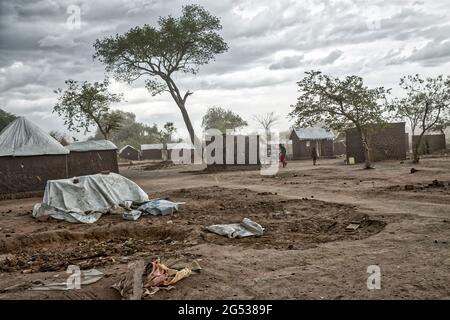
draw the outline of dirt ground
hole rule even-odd
[[[51,220],[40,222],[31,217],[32,206],[41,198],[18,199],[0,202],[0,299],[121,299],[111,285],[123,277],[129,262],[140,258],[153,259],[191,258],[199,261],[203,270],[176,284],[174,290],[157,292],[151,299],[450,299],[450,157],[423,159],[420,165],[396,161],[376,163],[376,170],[362,170],[360,166],[345,166],[342,159],[323,160],[314,168],[308,160],[291,162],[274,177],[262,176],[258,170],[204,173],[199,166],[121,166],[121,173],[135,181],[152,197],[167,197],[174,201],[185,202],[174,215],[160,217],[146,216],[137,221],[125,221],[118,215],[105,215],[94,225],[73,224]],[[96,268],[105,273],[104,278],[79,290],[61,291],[31,291],[26,288],[35,281],[64,281],[68,275],[64,272],[69,264],[77,264],[83,269]],[[264,236],[239,239],[229,239],[208,232],[205,227],[212,224],[239,222],[246,217],[261,224],[265,229]],[[381,270],[381,290],[367,289],[367,268],[377,264]],[[356,222],[361,226],[355,231],[347,231],[346,226]],[[410,173],[412,167],[420,171]],[[3,290],[15,286],[15,290]]]

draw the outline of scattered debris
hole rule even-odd
[[[405,185],[405,190],[414,190],[414,185]]]
[[[437,180],[433,180],[431,184],[428,185],[431,187],[437,187],[441,188],[445,187],[445,186],[444,182]]]
[[[169,290],[174,289],[173,285],[191,275],[193,270],[200,272],[201,268],[197,261],[184,262],[182,261],[177,261],[168,267],[157,259],[146,265],[143,259],[129,264],[128,269],[128,273],[118,282],[111,286],[118,291],[124,300],[139,300],[153,295],[162,289]],[[145,274],[150,270],[149,274]]]
[[[244,218],[241,223],[237,224],[230,224],[212,225],[207,227],[206,229],[211,232],[230,238],[239,238],[251,236],[259,236],[263,235],[264,229],[262,226],[255,222],[254,222],[247,218]]]
[[[411,168],[410,173],[413,174],[419,171],[421,171],[414,168]]]
[[[184,204],[182,203],[174,203],[174,202],[162,199],[154,199],[149,201],[142,204],[136,209],[143,212],[143,216],[148,214],[156,216],[159,215],[167,215],[172,214],[178,210],[178,204]]]
[[[355,231],[360,227],[360,223],[354,222],[352,222],[346,227],[346,231]]]

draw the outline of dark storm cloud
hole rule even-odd
[[[158,0],[99,0],[95,1],[77,0],[0,1],[0,106],[17,113],[34,112],[39,115],[50,114],[55,100],[54,89],[64,86],[64,80],[69,78],[92,81],[101,80],[104,75],[104,66],[91,58],[94,52],[92,45],[95,39],[122,33],[133,27],[145,24],[156,25],[158,17],[170,14],[178,16],[182,5],[192,2],[201,4],[213,14],[220,17],[223,27],[221,33],[230,46],[229,51],[217,57],[214,62],[201,68],[199,75],[192,77],[188,76],[178,79],[183,87],[204,90],[239,90],[267,88],[295,83],[304,70],[320,68],[341,74],[351,72],[362,72],[370,75],[372,70],[378,70],[384,66],[401,69],[404,64],[415,63],[423,67],[445,65],[450,55],[450,34],[449,11],[447,1],[394,1],[336,0],[332,1],[308,0],[303,1],[287,0],[274,1],[236,0],[206,1]],[[67,24],[69,14],[67,10],[70,5],[78,5],[81,11],[81,28],[72,30]],[[133,96],[127,106],[131,108],[150,97]],[[132,92],[132,88],[142,88],[142,81],[130,87],[121,87]],[[142,90],[138,94],[148,94]]]

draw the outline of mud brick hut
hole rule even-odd
[[[140,151],[132,146],[128,145],[125,146],[119,150],[119,157],[120,159],[129,160],[134,160],[136,161],[140,159]]]
[[[387,123],[389,124],[378,125],[374,125],[367,127],[368,139],[371,150],[371,161],[396,160],[402,160],[406,159],[406,148],[405,123]],[[355,163],[360,163],[364,162],[364,153],[361,138],[356,128],[353,128],[346,131],[346,136],[347,158],[352,157],[355,159]]]
[[[345,133],[340,133],[335,139],[333,143],[333,154],[336,156],[341,156],[346,154],[346,142]]]
[[[175,163],[180,163],[185,164],[194,163],[194,152],[195,150],[192,144],[188,143],[181,142],[179,143],[168,143],[167,146],[167,160],[168,160]]]
[[[0,134],[0,198],[16,194],[40,191],[44,190],[48,180],[68,178],[68,157],[69,151],[47,133],[33,123],[22,117],[20,117],[8,125]]]
[[[256,135],[228,135],[224,134],[221,136],[205,136],[206,144],[205,155],[207,163],[207,167],[209,170],[214,169],[226,170],[241,169],[253,169],[260,168],[261,164],[260,155],[260,136]],[[222,146],[221,154],[216,155],[217,150],[214,149],[220,146]],[[216,142],[215,139],[222,139],[222,142]]]
[[[105,140],[90,140],[92,141],[79,142],[73,143],[67,146],[70,151],[68,158],[68,169],[69,177],[96,174],[105,171],[118,173],[117,148],[111,141]]]
[[[163,144],[145,144],[141,145],[141,159],[144,160],[163,160],[163,155],[164,151]]]
[[[307,128],[301,128],[293,129],[290,136],[290,140],[292,140],[293,154],[293,159],[298,160],[311,158],[311,152],[313,147],[315,147],[319,157],[332,157],[334,154],[334,148],[333,143],[335,136],[331,130],[323,128],[315,127],[311,127]]]
[[[446,148],[446,139],[445,134],[432,134],[428,135],[423,135],[421,143],[419,147],[419,154],[423,155],[426,154],[431,154],[437,151],[445,150]],[[420,136],[414,135],[412,141],[412,145],[414,146],[418,143],[419,137]]]

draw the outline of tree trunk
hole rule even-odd
[[[183,105],[178,104],[180,105],[178,105],[180,109],[190,137],[191,143],[193,144],[194,148],[194,163],[198,163],[199,161],[202,163],[204,162],[203,155],[203,150],[201,141],[196,135],[189,116],[187,111],[184,105]]]
[[[414,164],[418,164],[420,162],[419,151],[422,140],[425,133],[425,131],[422,131],[422,132],[419,136],[417,140],[416,144],[413,145],[413,162]]]
[[[190,136],[191,143],[195,145],[197,140],[198,140],[195,134],[194,129],[191,122],[190,118],[186,109],[184,105],[179,105],[183,118],[184,121]]]
[[[365,165],[365,169],[370,169],[372,168],[371,161],[371,156],[370,149],[366,133],[360,128],[358,128],[359,133],[360,133],[362,144],[364,155]]]

